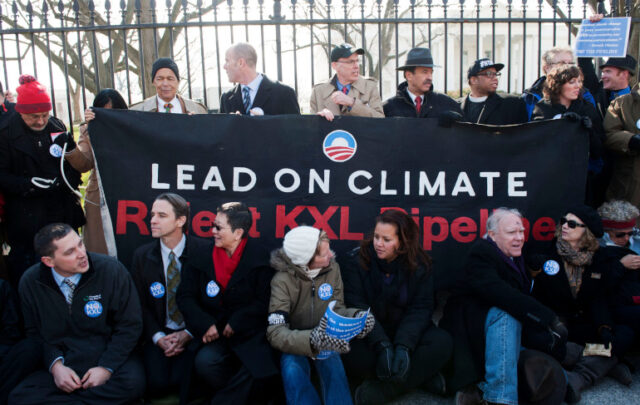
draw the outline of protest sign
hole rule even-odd
[[[421,228],[422,246],[433,256],[437,284],[452,281],[471,243],[486,234],[486,221],[492,209],[503,206],[518,208],[524,213],[525,236],[531,241],[552,240],[556,221],[567,206],[583,200],[588,158],[588,134],[579,123],[560,119],[505,127],[496,127],[458,123],[449,128],[439,127],[436,119],[337,117],[332,123],[319,116],[297,116],[183,115],[97,109],[89,128],[107,209],[105,229],[113,231],[106,238],[115,242],[119,259],[129,267],[134,249],[151,240],[149,225],[151,204],[159,193],[171,191],[184,196],[191,205],[190,235],[210,238],[217,205],[230,201],[243,201],[250,207],[255,221],[248,234],[269,248],[279,247],[286,232],[297,225],[306,224],[326,231],[338,256],[355,247],[374,228],[374,218],[387,208],[404,209]]]
[[[365,326],[366,320],[369,310],[360,314],[360,316],[352,318],[342,316],[336,313],[333,309],[336,303],[335,299],[329,303],[324,315],[327,319],[327,325],[326,332],[329,336],[348,341],[352,339],[360,333]],[[316,358],[320,360],[327,358],[336,353],[332,351],[321,351]]]
[[[578,57],[626,57],[627,49],[631,21],[631,17],[616,17],[614,18],[605,18],[596,23],[592,23],[587,19],[583,20],[578,33],[575,44],[575,55]]]

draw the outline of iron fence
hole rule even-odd
[[[231,87],[223,71],[225,50],[235,41],[250,42],[259,52],[259,70],[296,88],[303,111],[308,111],[308,99],[313,85],[330,77],[329,49],[339,43],[348,42],[366,49],[361,66],[362,73],[377,78],[383,98],[391,97],[402,78],[396,70],[408,50],[416,45],[432,48],[436,63],[443,67],[434,71],[434,86],[438,90],[461,95],[466,85],[466,69],[474,60],[485,56],[506,64],[499,91],[520,92],[534,81],[541,73],[541,56],[545,49],[562,44],[570,46],[577,33],[577,25],[596,8],[604,12],[605,2],[560,0],[503,0],[343,0],[339,2],[310,0],[213,0],[209,3],[167,0],[162,7],[153,0],[121,0],[117,5],[106,0],[99,9],[93,0],[45,1],[36,9],[29,0],[16,0],[9,4],[0,2],[0,46],[5,87],[14,88],[21,73],[32,73],[51,88],[55,114],[69,123],[80,120],[82,111],[101,88],[117,88],[131,104],[153,93],[149,76],[151,63],[160,55],[175,58],[181,70],[181,91],[190,98],[199,99],[215,112],[222,92]],[[618,2],[607,4],[611,15],[630,15],[634,6],[630,0],[625,0],[623,11],[616,9]]]

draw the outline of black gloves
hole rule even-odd
[[[370,312],[369,312],[366,319],[364,328],[363,329],[359,334],[355,336],[356,338],[361,339],[367,336],[372,330],[375,324],[375,319],[372,313]],[[363,312],[367,312],[365,311],[360,311],[356,313],[356,317],[360,316]]]
[[[326,317],[323,316],[318,326],[311,331],[310,338],[310,344],[313,350],[317,353],[324,351],[334,351],[341,354],[348,353],[350,349],[350,346],[348,341],[332,337],[326,334],[327,321]]]
[[[586,129],[592,129],[593,126],[592,121],[588,116],[583,116],[581,119],[582,126]]]
[[[559,318],[556,316],[552,321],[548,328],[552,338],[551,341],[550,350],[552,351],[558,346],[563,345],[566,343],[568,336],[568,331],[566,327]]]
[[[64,132],[56,137],[53,142],[55,144],[61,147],[61,151],[64,146],[65,143],[67,143],[67,147],[66,152],[68,152],[76,148],[76,144],[72,135],[68,132]]]
[[[396,345],[394,353],[393,361],[391,371],[392,375],[392,379],[399,381],[403,381],[406,379],[410,365],[410,359],[409,352],[408,348],[402,345]]]
[[[26,196],[40,196],[48,194],[56,191],[61,188],[61,181],[57,178],[52,179],[37,177],[30,178],[31,186],[24,194]]]
[[[376,366],[376,373],[377,377],[381,380],[385,380],[389,379],[392,375],[393,349],[391,342],[387,341],[382,341],[377,343],[376,347],[378,354]]]
[[[463,117],[460,113],[453,111],[445,111],[438,116],[438,125],[442,127],[450,128],[454,122],[462,121]]]
[[[629,141],[628,145],[630,150],[636,151],[640,150],[640,134],[634,134]]]
[[[381,341],[376,346],[378,354],[376,369],[376,374],[380,380],[388,380],[403,381],[406,379],[410,365],[410,360],[409,349],[402,345],[396,345],[394,349],[390,341]]]
[[[577,122],[581,120],[582,118],[580,115],[574,112],[564,112],[566,113],[562,114],[562,117],[569,121],[573,122]]]
[[[611,346],[612,341],[614,336],[613,332],[611,328],[607,326],[602,326],[599,333],[601,340],[605,347],[605,348],[609,349]]]

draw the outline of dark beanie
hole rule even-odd
[[[152,81],[153,81],[158,70],[163,68],[167,68],[171,70],[175,73],[177,79],[180,80],[179,72],[177,64],[170,58],[159,58],[153,63],[152,68],[151,77]]]
[[[586,205],[577,205],[572,207],[571,207],[565,211],[565,215],[568,213],[574,214],[576,216],[584,223],[597,239],[598,238],[602,237],[604,233],[601,218],[596,210]]]

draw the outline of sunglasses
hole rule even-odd
[[[495,77],[500,77],[501,75],[501,73],[499,72],[485,72],[483,73],[479,73],[476,75],[481,76],[485,76],[490,78]]]
[[[614,234],[616,238],[621,238],[627,236],[631,237],[637,235],[638,231],[639,230],[635,229],[634,230],[627,232],[618,232]]]
[[[218,231],[223,230],[221,229],[225,229],[228,227],[223,227],[219,225],[214,223],[213,225],[213,229],[214,228]]]
[[[578,223],[577,221],[573,220],[569,220],[565,217],[562,217],[560,220],[560,224],[563,225],[566,223],[567,224],[569,228],[574,229],[577,227],[587,228],[585,224]]]

